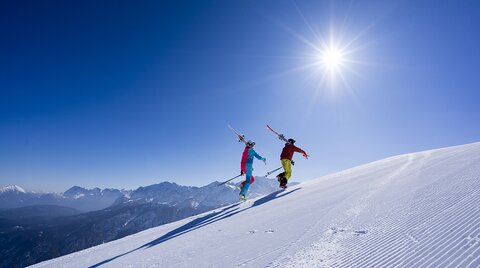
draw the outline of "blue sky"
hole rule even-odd
[[[479,141],[480,125],[479,91],[480,53],[480,4],[476,1],[120,1],[3,1],[0,7],[0,184],[17,184],[33,191],[63,191],[71,186],[128,188],[133,189],[167,180],[186,185],[204,185],[216,180],[227,179],[239,173],[239,163],[243,149],[226,125],[231,124],[257,143],[256,151],[269,160],[266,168],[260,161],[254,164],[256,175],[280,167],[279,155],[283,144],[264,128],[266,122],[293,139],[312,156],[308,161],[297,155],[292,180],[303,181],[385,157],[406,153]],[[331,77],[323,66],[318,64],[318,48],[332,39],[346,51],[344,66]]]

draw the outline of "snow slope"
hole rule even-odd
[[[466,145],[392,157],[304,183],[244,203],[232,205],[180,221],[154,228],[105,244],[35,265],[36,267],[251,267],[480,267],[480,142]]]

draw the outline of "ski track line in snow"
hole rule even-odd
[[[267,264],[267,267],[281,267],[282,265],[278,264],[279,260],[289,259],[291,257],[285,253],[289,252],[295,246],[296,246],[308,236],[315,236],[319,235],[313,230],[319,230],[318,225],[322,224],[325,216],[331,213],[337,207],[332,207],[328,208],[325,208],[325,211],[321,213],[324,217],[319,218],[308,228],[300,234],[299,234],[298,238],[287,244],[286,246],[275,249],[275,251],[282,250],[282,252],[278,255],[283,257],[278,257],[274,259]],[[348,198],[342,198],[342,201],[340,201],[340,204],[346,203]],[[319,213],[317,210],[310,211],[310,215],[314,214],[315,215]],[[252,259],[246,262],[247,263],[251,262],[255,259]],[[284,263],[281,260],[280,263]]]
[[[425,225],[435,223],[435,221],[443,221],[447,220],[446,225],[440,223],[435,225],[443,228],[437,229],[428,228],[422,232],[429,234],[433,232],[441,231],[447,234],[446,238],[438,238],[439,241],[432,241],[430,246],[443,247],[451,244],[456,235],[461,237],[466,232],[470,232],[474,229],[474,236],[478,229],[478,222],[474,220],[479,219],[478,208],[474,206],[480,201],[474,197],[478,196],[478,184],[475,177],[478,173],[475,169],[474,172],[468,172],[470,178],[464,178],[469,182],[464,184],[462,189],[456,190],[457,194],[453,195],[453,198],[448,196],[445,198],[436,194],[436,188],[441,188],[443,181],[449,178],[444,177],[416,190],[418,191],[434,193],[426,196],[434,200],[426,205],[424,204],[427,198],[419,198],[415,200],[417,209],[412,213],[406,214],[405,218],[399,223],[394,223],[386,228],[393,230],[402,229],[406,232],[397,232],[397,236],[391,237],[386,236],[382,239],[383,243],[378,244],[377,237],[373,236],[370,240],[375,243],[366,243],[352,247],[356,249],[369,244],[373,246],[364,251],[368,252],[368,249],[373,250],[376,256],[369,256],[369,258],[360,260],[355,256],[345,259],[340,263],[333,260],[327,265],[342,267],[351,267],[355,266],[368,267],[376,266],[380,267],[401,265],[398,261],[404,259],[407,254],[411,254],[412,250],[407,250],[412,246],[411,243],[419,243],[414,231]],[[475,241],[468,250],[457,256],[457,259],[463,259],[462,263],[470,260],[469,266],[478,262],[478,256],[474,255],[478,252],[478,241]],[[471,228],[457,228],[457,232],[446,232],[451,228],[455,226],[455,220],[461,217],[465,215],[463,227],[471,226]],[[475,207],[466,209],[460,212],[461,214],[455,213],[448,215],[450,211],[457,209],[465,203]],[[332,257],[344,255],[351,248],[351,244],[348,248],[342,247],[338,248]],[[407,228],[413,221],[420,224],[408,231]],[[440,200],[443,206],[437,206],[432,212],[431,206]],[[416,218],[408,218],[409,214],[414,214],[418,214]],[[440,251],[428,261],[430,261],[445,250]],[[424,251],[430,251],[431,247],[423,247]],[[393,242],[400,242],[403,246],[398,249],[398,243]],[[343,240],[352,238],[344,237],[339,242],[345,242]],[[427,213],[423,212],[425,205],[428,210]],[[470,258],[463,258],[464,255],[473,256]],[[463,244],[456,243],[455,248]],[[400,258],[394,257],[400,252]],[[397,175],[401,172],[397,170],[398,172],[391,175]],[[362,239],[369,237],[367,233],[367,236],[363,236]],[[352,240],[359,240],[354,236]],[[377,251],[380,247],[384,251]],[[453,176],[458,170],[452,173]],[[429,262],[422,262],[424,265]],[[461,247],[456,252],[461,251]],[[316,266],[320,265],[317,261]],[[425,162],[425,158],[421,162]],[[382,254],[388,253],[386,256]]]
[[[387,179],[382,180],[379,185],[380,187],[377,188],[375,194],[381,190],[387,185],[387,183],[391,182],[393,178],[400,176],[404,170],[408,167],[412,165],[414,159],[412,155],[408,155],[407,162],[388,176],[387,175]],[[344,252],[349,251],[348,247],[349,248],[354,247],[358,249],[356,240],[365,239],[364,237],[358,238],[351,236],[346,236],[340,241],[344,243],[346,239],[354,239],[353,243],[345,243],[348,248],[345,247],[344,248]],[[343,260],[341,263],[335,262],[336,266],[340,265],[341,266],[345,265],[349,266],[359,262],[353,258],[348,258]],[[421,158],[417,162],[421,167],[426,158],[428,158],[429,154],[422,154]],[[375,229],[371,226],[368,228],[363,228],[370,230]],[[338,254],[334,254],[332,257],[338,258]],[[372,191],[369,195],[369,197],[373,195]],[[348,263],[349,260],[355,263]],[[383,241],[389,242],[387,239]],[[362,202],[366,204],[366,201]],[[340,251],[336,253],[342,253]],[[356,234],[359,235],[358,231]],[[348,261],[345,263],[343,262]],[[367,208],[367,206],[364,207]]]
[[[478,191],[474,187],[474,192],[469,191],[466,193],[467,197],[463,196],[463,200],[458,201],[456,200],[451,201],[451,202],[457,205],[448,208],[446,212],[448,212],[458,207],[459,204],[463,203],[467,203],[467,207],[475,204],[478,203],[478,198],[474,199],[475,200],[470,200],[469,197],[474,197],[478,195]],[[418,228],[417,230],[421,231],[422,232],[416,235],[418,236],[423,235],[427,235],[433,232],[433,228],[430,226],[439,226],[434,224],[432,224],[436,222],[432,222],[426,230],[422,230]],[[461,215],[455,215],[453,220],[451,223],[445,222],[445,219],[438,219],[438,220],[443,221],[444,224],[440,224],[440,226],[444,226],[446,224],[455,225],[455,219],[461,218],[458,216],[463,216]],[[415,256],[411,256],[404,261],[407,263],[413,259],[415,259]],[[421,248],[420,253],[424,253],[422,252],[429,249],[425,246],[423,250]],[[478,216],[478,213],[475,213],[476,209],[472,208],[472,212]],[[431,242],[427,244],[427,246],[433,243],[435,241],[431,241]],[[465,209],[465,213],[468,213],[469,210]],[[438,216],[433,219],[437,220]],[[448,227],[450,226],[445,226]]]
[[[442,246],[437,243],[441,243],[443,240],[443,244],[447,244],[448,245],[452,243],[450,239],[454,239],[457,234],[455,233],[450,232],[450,233],[447,237],[443,237],[440,241],[436,241],[434,240],[429,243],[423,245],[424,249],[428,251],[429,253],[427,254],[431,254],[430,247],[428,246],[435,246],[435,248],[438,248]],[[455,223],[452,223],[449,225],[444,226],[442,230],[436,230],[435,233],[439,232],[442,233],[448,233],[448,230],[453,227],[451,226]],[[426,256],[421,257],[421,255],[416,258],[421,258],[423,263],[426,264],[438,255],[441,251],[440,252],[426,260]],[[471,213],[468,215],[464,214],[458,215],[454,215],[455,219],[459,216],[463,217],[467,216],[470,217],[473,215],[474,219],[476,214],[476,213]],[[393,259],[390,262],[385,264],[387,265],[391,263],[397,259]],[[406,255],[406,250],[405,250],[402,255]],[[436,267],[442,267],[440,266],[433,266]],[[427,232],[431,234],[431,231]],[[446,219],[450,220],[449,218]],[[443,248],[446,249],[448,248]]]
[[[337,236],[335,238],[327,237],[327,241],[322,242],[321,244],[328,244],[328,246],[322,245],[320,247],[329,252],[330,258],[328,258],[328,255],[318,257],[314,256],[314,252],[319,252],[315,249],[311,252],[305,252],[305,250],[298,252],[293,256],[286,256],[276,260],[271,263],[274,267],[281,266],[287,262],[294,262],[286,265],[291,265],[295,266],[300,265],[294,260],[303,259],[301,260],[310,259],[313,263],[326,262],[322,264],[330,266],[336,264],[327,260],[336,255],[334,251],[340,251],[339,245],[346,236],[351,235],[363,235],[367,233],[367,231],[362,230],[353,230],[354,229],[350,224],[344,223],[340,224],[332,224],[335,226],[350,226],[347,228],[343,228],[338,231],[331,228],[323,233],[329,237],[332,230],[336,235],[338,232],[343,233],[341,237]],[[366,186],[366,189],[372,189],[360,197],[354,197],[355,200],[361,200],[361,202],[355,202],[356,206],[346,211],[350,222],[352,217],[358,217],[369,205],[370,199],[395,178],[398,176],[410,166],[414,163],[415,157],[410,153],[402,166],[392,171],[380,181],[375,181]],[[313,229],[317,227],[318,223],[323,219],[319,219],[316,224],[307,230],[298,240],[299,241]],[[333,209],[341,205],[349,200],[347,197],[342,203],[332,208]],[[320,245],[312,245],[314,249]],[[422,159],[428,156],[429,154],[422,156]],[[307,265],[310,263],[303,263],[301,265]],[[348,230],[352,230],[351,231],[345,232]]]
[[[474,242],[474,244],[469,244],[471,243],[467,239],[467,242],[464,238],[455,245],[458,249],[452,255],[453,257],[449,258],[444,258],[442,262],[437,265],[440,265],[435,267],[441,267],[446,265],[447,260],[449,265],[453,265],[457,263],[456,267],[462,267],[461,263],[463,263],[467,260],[469,256],[478,249],[477,244],[478,246],[478,242]],[[457,256],[455,259],[451,260],[451,259],[455,256]],[[466,247],[469,249],[465,250],[465,248]],[[462,250],[463,248],[463,252],[459,252]]]
[[[292,257],[294,257],[287,254],[286,253],[291,250],[293,246],[298,244],[306,238],[304,237],[318,236],[318,232],[314,232],[319,230],[319,225],[324,224],[324,218],[327,214],[328,215],[333,211],[339,206],[349,202],[349,197],[347,196],[348,197],[342,199],[337,205],[330,208],[324,213],[323,212],[324,217],[319,218],[316,220],[314,224],[313,224],[306,230],[294,241],[290,243],[289,242],[289,246],[285,248],[284,252],[282,252],[280,259],[274,260],[269,264],[271,265],[275,265],[279,266],[277,262],[283,263],[286,261],[283,261]],[[317,214],[317,211],[312,211],[311,214]],[[332,230],[332,228],[328,228],[327,232],[331,230]],[[325,232],[320,232],[323,233]],[[284,260],[279,260],[282,259]]]
[[[390,251],[390,255],[398,253],[393,250],[400,250],[405,249],[400,256],[401,257],[407,253],[406,248],[413,246],[408,244],[404,243],[402,248],[398,248],[394,242],[402,242],[402,237],[404,232],[397,232],[397,235],[393,237],[386,236],[383,243],[379,243],[376,239],[372,239],[377,243],[372,244],[372,247],[366,249],[374,250],[375,248],[379,248],[383,249],[379,251],[375,251],[375,255],[379,255],[384,257],[386,257],[382,255]],[[379,262],[379,260],[373,256],[368,258],[364,258],[361,263],[366,265],[383,264],[383,262]],[[409,221],[405,222],[401,225],[387,226],[387,229],[396,230],[401,230],[405,227],[409,227],[409,222],[413,220],[411,218]],[[414,220],[420,220],[420,222],[425,222],[423,219],[427,219],[428,222],[431,217],[430,213],[427,217],[422,217],[422,219],[417,218]],[[391,264],[390,262],[385,264]],[[463,200],[466,201],[468,200]]]
[[[447,246],[454,243],[460,244],[465,241],[465,238],[457,235],[457,233],[469,233],[473,231],[478,231],[479,225],[479,216],[477,211],[473,210],[469,215],[464,215],[467,213],[460,215],[456,215],[452,214],[452,217],[448,220],[451,220],[449,225],[438,231],[446,231],[451,230],[455,227],[455,223],[454,219],[461,218],[465,220],[468,220],[470,224],[464,224],[461,232],[457,231],[456,233],[452,232],[448,235],[442,241],[431,241],[430,244],[434,244],[435,242],[439,249],[443,246]],[[452,252],[457,247],[453,247],[449,249],[445,247],[425,261],[427,264],[430,260],[434,262],[425,267],[439,267],[437,266],[433,266],[435,263],[443,259],[447,254]],[[440,256],[437,256],[443,252],[445,253]],[[445,263],[446,259],[441,263],[439,264]],[[478,190],[477,192],[473,194],[478,194]],[[455,254],[449,255],[454,256]],[[460,250],[460,248],[456,251]],[[434,259],[437,261],[433,261]],[[450,219],[453,218],[453,220]],[[473,224],[470,223],[473,222]]]
[[[480,250],[476,249],[478,250],[473,253],[477,253],[477,257],[470,262],[466,267],[470,268],[471,267],[480,267]],[[474,254],[473,256],[475,256]],[[459,267],[458,265],[457,267]]]
[[[266,252],[249,259],[238,264],[235,264],[236,267],[245,266],[249,263],[251,263],[254,261],[269,255],[273,253],[277,252],[289,247],[289,244],[287,244],[276,248],[272,250],[270,250]]]
[[[370,199],[376,194],[380,192],[383,188],[395,178],[401,175],[403,171],[404,171],[413,164],[415,159],[412,155],[408,155],[406,163],[399,168],[398,168],[389,175],[378,184],[379,187],[370,187],[375,189],[371,191],[365,197],[361,198],[363,204],[363,209],[359,212],[357,216],[371,205]],[[422,166],[426,158],[430,155],[428,154],[422,154],[418,162]],[[344,242],[345,239],[351,239],[358,240],[358,238],[347,235],[343,237],[343,239],[339,242]],[[371,225],[369,228],[360,228],[362,229],[366,229],[370,230],[373,229]],[[344,251],[348,251],[348,249],[344,247]],[[359,235],[358,231],[353,233]],[[333,257],[337,257],[337,254],[334,254]],[[339,265],[339,263],[335,262],[335,265]],[[357,243],[352,244],[356,247]],[[350,246],[347,242],[346,246]],[[375,184],[378,182],[374,182]]]
[[[436,215],[431,215],[434,213],[427,214],[429,215],[423,216],[420,220],[419,218],[415,218],[415,220],[422,222],[422,226],[425,223],[430,223],[432,218],[437,218],[439,214],[440,215],[446,212],[442,211],[444,212],[439,212],[438,210],[442,210],[441,208],[436,211],[435,212]],[[406,223],[401,226],[393,226],[394,228],[399,229],[399,227],[402,228],[405,226],[409,226],[408,222],[404,222]],[[398,249],[401,249],[411,246],[408,244],[403,244],[405,245],[401,248]],[[397,238],[402,237],[397,235],[396,239]],[[414,236],[410,234],[411,236],[415,237],[417,236]],[[406,253],[404,251],[402,255]],[[409,234],[408,230],[406,233]],[[418,242],[418,240],[420,239],[416,238]],[[398,233],[401,234],[401,232]],[[424,220],[425,219],[427,220]]]
[[[398,240],[399,236],[397,235],[396,240],[395,237],[388,239],[389,240],[385,239],[388,243],[380,243],[380,245],[378,245],[378,241],[375,241],[375,247],[383,248],[383,251],[375,251],[376,255],[378,255],[382,256],[381,252],[382,253],[384,253],[390,250],[391,251],[395,249],[395,248],[396,247],[391,245],[396,243],[393,241]],[[366,265],[367,267],[368,265],[383,264],[377,261],[381,261],[377,258],[373,258],[371,257],[366,259],[365,260],[364,258],[362,263]],[[352,258],[350,263],[345,263],[346,265],[350,265],[359,264],[357,259],[356,258]],[[402,225],[404,226],[393,226],[396,228],[386,227],[389,229],[396,230],[394,229],[399,229],[398,227],[404,227],[409,225],[407,224]],[[473,201],[468,198],[462,198],[464,199],[459,201],[462,202]],[[406,251],[405,247],[410,245],[403,243],[404,246],[402,247],[403,251]],[[426,218],[426,221],[423,221],[424,224],[427,221],[429,221],[430,217],[421,217],[424,219]],[[470,196],[474,196],[478,194],[475,191],[472,195],[471,193]],[[386,248],[383,246],[389,245],[387,244],[391,244],[390,248]],[[469,203],[471,204],[475,204],[477,200],[472,200],[474,201]],[[371,247],[366,249],[375,250],[374,246]],[[393,264],[393,262],[388,262],[390,263],[382,263],[388,265]],[[391,254],[397,254],[398,256],[398,252],[391,252]],[[451,206],[450,209],[452,209],[456,206]],[[364,263],[369,260],[370,258],[370,262]],[[456,219],[458,215],[455,215],[455,219]],[[405,255],[405,252],[403,252],[404,253],[400,255]],[[405,264],[404,261],[403,264]]]
[[[458,237],[455,241],[458,243],[451,249],[442,256],[439,260],[444,260],[438,265],[442,265],[450,261],[449,265],[450,264],[454,264],[458,262],[459,262],[457,266],[461,266],[459,265],[468,259],[464,256],[466,255],[470,255],[473,251],[474,252],[478,250],[478,241],[474,241],[473,245],[467,238],[463,237]],[[477,220],[476,222],[476,226],[473,226],[469,229],[475,228],[475,232],[478,232],[478,226],[479,222]],[[451,257],[445,258],[446,254],[450,252],[456,248],[456,251],[451,254]],[[451,260],[454,256],[458,256],[455,259]],[[477,217],[478,219],[478,214]]]

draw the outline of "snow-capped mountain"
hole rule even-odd
[[[119,198],[129,194],[130,191],[111,189],[102,189],[97,188],[91,189],[86,189],[81,187],[75,186],[63,193],[38,193],[26,191],[18,186],[14,185],[0,188],[0,210],[12,209],[30,206],[43,205],[64,206],[85,212],[103,209],[111,205]]]
[[[19,186],[15,185],[5,186],[0,188],[0,210],[2,209],[15,208],[29,205],[28,202],[32,197],[38,196],[34,193],[29,193]]]
[[[125,198],[122,202],[152,203],[163,204],[168,204],[180,206],[194,206],[200,204],[209,207],[218,207],[224,205],[230,204],[238,200],[238,193],[236,190],[237,183],[228,183],[218,187],[219,182],[214,182],[208,185],[202,187],[182,186],[175,183],[166,182],[139,188],[131,193],[130,198]],[[254,182],[249,189],[249,196],[252,198],[270,193],[278,188],[278,182],[273,179],[269,179],[265,177],[256,177]]]
[[[34,267],[270,267],[480,267],[480,142],[467,145],[396,156],[307,182],[242,203],[237,203],[182,220],[151,229],[108,243],[35,265]]]
[[[26,193],[26,191],[24,189],[17,185],[6,185],[8,186],[0,187],[0,192],[1,194],[10,193]]]

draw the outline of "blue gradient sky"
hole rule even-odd
[[[35,191],[63,191],[71,186],[133,188],[167,180],[186,185],[204,185],[216,180],[227,179],[237,174],[243,146],[237,143],[226,124],[231,124],[257,143],[257,152],[268,159],[268,167],[256,161],[254,173],[261,174],[280,166],[279,155],[283,144],[263,127],[267,123],[297,141],[312,157],[307,161],[297,155],[292,179],[302,181],[393,155],[479,141],[480,125],[480,2],[474,1],[357,1],[1,1],[0,7],[0,184],[16,184]],[[329,40],[333,34],[340,45],[348,45],[350,62],[335,80],[322,80],[326,71],[319,67],[303,68],[315,61],[313,46]]]

